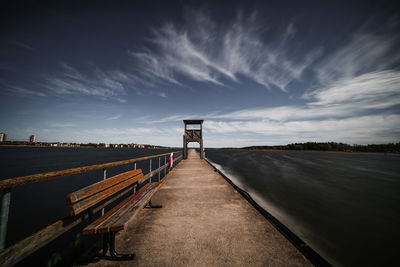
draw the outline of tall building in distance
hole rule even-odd
[[[6,134],[4,133],[0,133],[0,142],[5,142],[6,140]]]
[[[29,142],[31,143],[35,143],[36,141],[36,136],[35,135],[31,135],[29,138]]]

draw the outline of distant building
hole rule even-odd
[[[36,141],[36,136],[35,135],[31,135],[29,139],[30,144],[31,143],[35,143]]]
[[[0,142],[5,142],[6,140],[6,134],[4,133],[0,133]]]

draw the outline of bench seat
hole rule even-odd
[[[132,220],[135,216],[151,199],[154,195],[160,188],[162,184],[161,182],[154,182],[146,184],[142,187],[134,194],[130,196],[92,223],[82,230],[83,235],[92,234],[98,234],[123,230],[128,222]]]
[[[107,258],[106,254],[109,250],[111,256],[107,259],[116,260],[132,260],[135,254],[120,254],[115,251],[115,238],[116,232],[124,229],[128,222],[132,220],[146,204],[153,208],[158,208],[162,206],[151,206],[151,199],[164,183],[162,182],[150,182],[145,185],[143,181],[151,177],[151,173],[145,178],[141,169],[137,169],[123,173],[117,175],[80,189],[67,195],[67,201],[71,216],[79,216],[87,213],[92,223],[83,229],[82,234],[86,235],[91,234],[103,234],[103,251],[101,257]],[[94,220],[93,208],[108,200],[114,201],[131,190],[135,191],[129,196],[106,213],[96,220]],[[136,191],[139,186],[140,188]]]

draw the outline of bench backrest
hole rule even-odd
[[[86,187],[74,192],[67,195],[67,202],[69,206],[71,216],[74,216],[86,210],[113,195],[123,190],[129,186],[143,178],[143,174],[141,169],[136,169],[138,170],[129,171],[112,177],[96,183]]]

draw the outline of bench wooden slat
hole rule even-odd
[[[83,200],[79,202],[75,202],[74,204],[70,205],[70,213],[74,216],[82,212],[95,205],[101,201],[107,198],[129,186],[141,179],[144,175],[141,173],[131,178],[129,180],[129,178],[120,183],[114,185],[96,194],[90,196]],[[113,179],[115,177],[113,177],[109,179]],[[103,181],[101,182],[106,182],[107,180]]]
[[[128,207],[127,211],[122,215],[118,221],[113,222],[113,223],[110,227],[110,231],[118,231],[123,230],[128,223],[134,218],[137,212],[144,208],[146,204],[150,201],[155,194],[161,188],[162,184],[159,185],[154,187],[150,189],[146,196],[141,199],[136,205],[137,208],[133,207]]]
[[[147,192],[147,190],[148,186],[146,185],[141,188],[134,194],[130,196],[114,207],[101,217],[89,225],[83,230],[83,234],[94,234],[98,233],[98,229],[100,229],[106,222],[107,224],[107,220],[110,220],[112,216],[126,204],[131,202],[134,206],[135,201],[139,201]]]
[[[159,184],[155,182],[154,183],[150,183],[143,186],[139,192],[137,192],[137,197],[133,197],[131,201],[128,201],[123,204],[119,207],[119,209],[112,213],[112,216],[106,221],[104,223],[98,230],[99,233],[109,232],[111,229],[111,227],[114,223],[116,221],[120,218],[121,214],[123,214],[126,212],[127,208],[131,207],[136,210],[140,210],[140,205],[138,205],[139,202],[147,197],[152,188],[153,188]]]
[[[143,172],[140,168],[136,170],[126,172],[96,183],[76,191],[67,195],[67,199],[68,203],[72,204],[73,203],[81,200],[107,188],[122,181],[135,176]]]
[[[107,189],[80,202],[76,203],[72,205],[70,211],[72,215],[76,215],[84,211],[100,202],[105,199],[120,191],[129,186],[137,181],[136,179],[128,179],[128,180]],[[140,179],[143,175],[139,175],[134,178]]]
[[[116,231],[123,230],[125,225],[129,220],[134,218],[134,215],[136,215],[136,212],[140,210],[145,207],[145,206],[151,199],[155,193],[159,189],[161,184],[157,182],[155,182],[150,184],[150,185],[146,191],[147,191],[143,197],[138,201],[137,201],[135,205],[125,205],[123,209],[121,209],[118,213],[114,215],[112,221],[111,219],[105,227],[109,227],[110,231]]]
[[[133,195],[129,197],[120,203],[94,222],[85,228],[82,232],[84,234],[90,234],[103,233],[111,231],[118,231],[123,229],[125,224],[127,223],[127,220],[120,221],[122,216],[127,215],[130,217],[128,218],[133,218],[139,210],[145,206],[152,196],[160,186],[160,183],[156,182],[147,184],[141,188]],[[119,222],[116,224],[117,220]],[[116,227],[115,230],[113,227]]]

